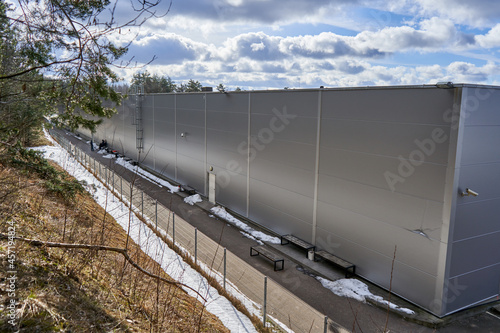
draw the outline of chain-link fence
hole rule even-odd
[[[148,219],[154,227],[161,229],[169,236],[175,245],[186,250],[198,263],[210,268],[222,280],[225,287],[227,281],[235,287],[249,299],[259,306],[263,320],[276,320],[282,323],[295,332],[334,332],[342,330],[339,325],[328,319],[299,298],[271,279],[265,276],[247,263],[205,235],[144,192],[126,180],[114,171],[87,154],[64,137],[55,133],[53,134],[58,142],[83,165],[94,173],[99,179],[110,187],[121,200],[132,203],[137,213]]]

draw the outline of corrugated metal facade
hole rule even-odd
[[[208,173],[216,174],[216,201],[279,234],[291,233],[356,264],[360,275],[388,289],[394,252],[397,247],[392,286],[393,292],[440,316],[498,296],[500,280],[500,89],[465,85],[452,89],[439,89],[431,86],[267,91],[231,93],[202,93],[145,95],[141,103],[144,150],[138,157],[136,148],[135,95],[118,108],[119,113],[99,127],[95,138],[106,138],[111,145],[156,171],[180,183],[188,184],[208,196]],[[460,195],[467,187],[481,194],[477,197]]]

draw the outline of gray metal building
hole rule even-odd
[[[443,316],[474,305],[498,299],[500,288],[500,87],[461,85],[451,87],[419,86],[267,91],[188,93],[133,96],[118,108],[118,114],[101,125],[93,137],[107,140],[113,147],[138,160],[148,167],[182,184],[188,184],[207,197],[279,234],[293,234],[356,264],[359,275],[385,288],[389,287],[393,257],[395,252],[392,291],[438,316]]]

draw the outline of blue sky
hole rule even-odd
[[[115,41],[122,44],[132,40],[127,58],[133,57],[139,66],[120,71],[127,82],[134,72],[147,70],[152,73],[169,76],[178,84],[194,78],[206,86],[216,86],[221,83],[230,88],[257,89],[333,87],[387,85],[428,84],[444,81],[500,85],[500,3],[496,0],[329,0],[173,0],[171,10],[166,16],[151,19],[139,29],[116,37]],[[145,66],[149,62],[154,55],[155,61]],[[166,8],[168,1],[161,4]]]

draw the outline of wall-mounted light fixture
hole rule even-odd
[[[462,192],[461,194],[462,198],[463,196],[467,196],[471,195],[475,197],[479,195],[478,192],[476,192],[468,188],[466,188],[465,192]]]
[[[184,132],[180,133],[181,138],[182,137],[184,137],[188,134]]]
[[[447,89],[454,88],[454,86],[453,82],[438,82],[436,85],[436,87],[443,89]]]

